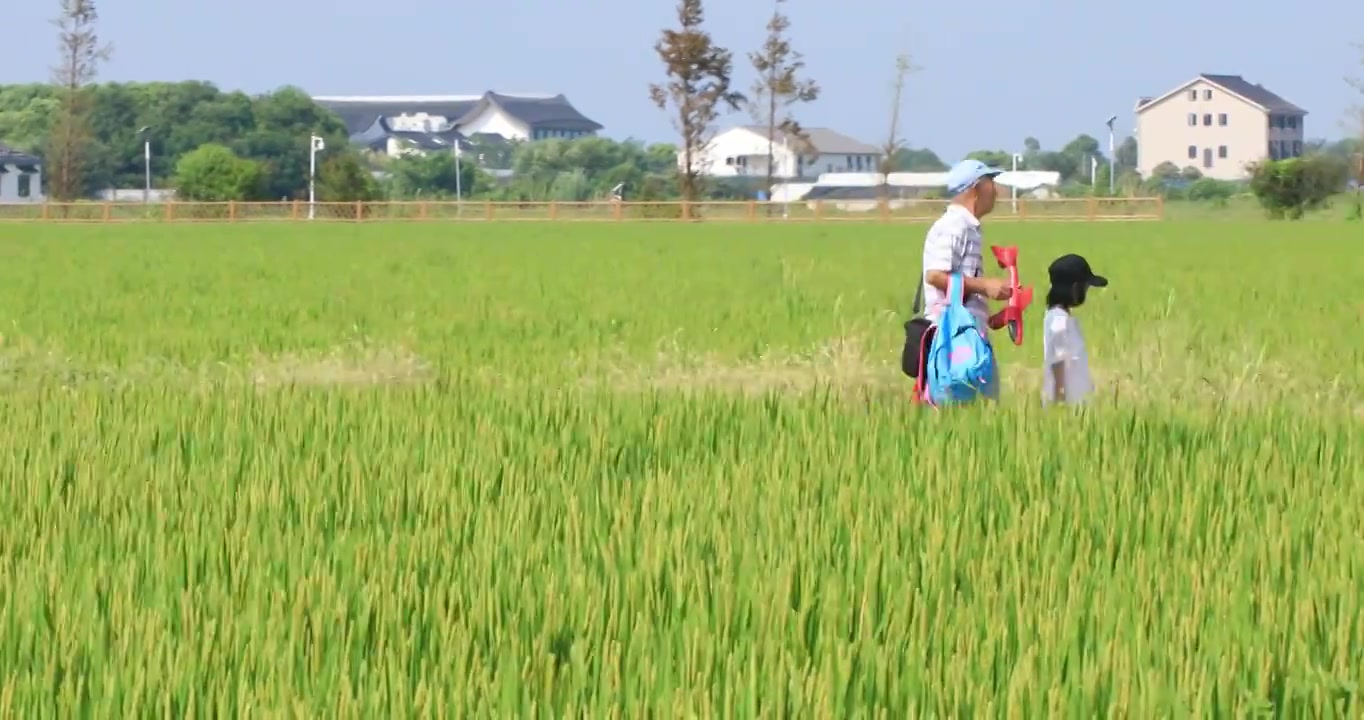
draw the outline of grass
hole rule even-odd
[[[1210,716],[1358,717],[1364,685],[1364,342],[1357,226],[1218,223],[995,225],[989,241],[1021,246],[1025,280],[1039,284],[1051,257],[1078,250],[1113,282],[1082,310],[1101,396],[1087,412],[1040,409],[1036,324],[1025,347],[1000,346],[1007,394],[1000,406],[935,414],[910,407],[897,364],[902,319],[918,269],[922,226],[435,225],[19,227],[0,235],[0,508],[0,717],[281,716],[1165,717]]]

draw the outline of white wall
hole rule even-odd
[[[525,140],[530,139],[530,128],[524,123],[510,116],[494,105],[489,105],[486,109],[466,122],[461,123],[457,129],[462,135],[467,136],[477,133],[490,133],[500,135],[510,140],[514,139]]]
[[[41,189],[42,184],[41,167],[40,172],[27,175],[28,181],[28,192],[27,196],[20,195],[22,175],[14,165],[8,165],[4,167],[5,172],[0,174],[0,202],[12,203],[19,202],[40,202],[44,200]]]
[[[735,127],[717,134],[694,163],[699,173],[715,177],[766,177],[769,141],[761,134],[742,127]],[[821,154],[799,158],[783,141],[771,144],[774,176],[786,178],[814,178],[823,173],[836,172],[873,172],[877,171],[878,155]],[[684,167],[685,157],[679,151],[678,166]]]

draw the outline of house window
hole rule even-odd
[[[1280,159],[1278,149],[1278,141],[1270,141],[1268,144],[1268,153],[1271,160],[1276,160]]]
[[[1198,155],[1198,150],[1196,146],[1188,146],[1188,159],[1196,159]]]
[[[1188,113],[1188,125],[1192,127],[1197,125],[1197,113]]]
[[[1218,115],[1218,125],[1224,127],[1228,126],[1228,115],[1224,113]]]
[[[1189,101],[1197,101],[1197,90],[1192,88],[1189,92]]]
[[[1298,129],[1298,118],[1295,116],[1290,116],[1286,118],[1287,122],[1287,127],[1290,129]]]
[[[1212,114],[1203,114],[1203,126],[1212,126]]]
[[[1203,152],[1203,164],[1204,168],[1213,168],[1213,152],[1211,148],[1205,148]]]
[[[18,197],[23,198],[28,198],[31,194],[31,175],[22,172],[17,179],[17,189]]]
[[[1303,149],[1303,145],[1301,141],[1293,141],[1293,153],[1294,157],[1301,157]]]
[[[1218,147],[1218,159],[1226,159],[1228,156],[1228,147],[1224,145]]]
[[[1203,92],[1203,100],[1212,100],[1212,93],[1211,89],[1205,89]]]

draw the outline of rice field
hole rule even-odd
[[[1080,251],[1113,283],[1080,310],[1101,395],[1087,411],[1040,409],[1040,304],[1025,348],[999,343],[1006,397],[999,406],[934,414],[910,406],[897,363],[902,324],[917,273],[924,226],[560,225],[556,224],[0,226],[0,705],[1,718],[138,717],[1360,717],[1364,697],[1364,254],[1357,223],[993,224],[986,240],[1020,246],[1025,281],[1040,285],[1052,257]]]

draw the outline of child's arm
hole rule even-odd
[[[1067,345],[1067,317],[1063,315],[1058,315],[1050,318],[1045,330],[1044,349],[1047,372],[1051,372],[1054,383],[1054,400],[1065,403],[1065,366],[1070,354]]]

